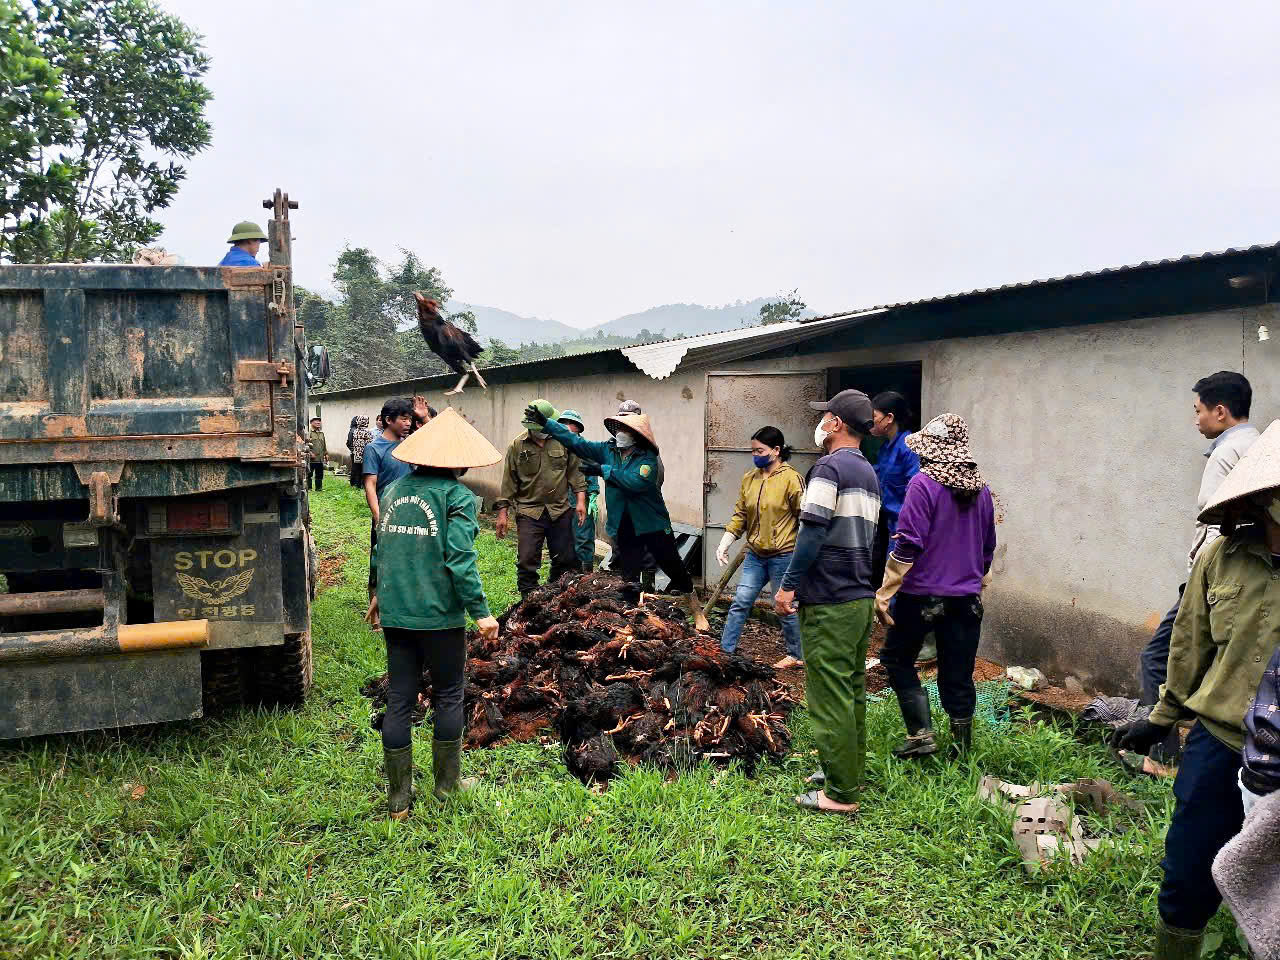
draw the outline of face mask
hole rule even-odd
[[[829,437],[829,433],[824,428],[823,422],[821,422],[815,427],[814,436],[814,445],[820,449],[823,449],[827,438]]]
[[[635,436],[624,430],[618,430],[615,436],[616,446],[620,449],[627,449],[633,446],[635,442]]]
[[[763,469],[769,466],[773,462],[773,457],[770,453],[765,455],[753,455],[753,463],[758,468]]]

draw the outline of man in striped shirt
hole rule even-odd
[[[794,613],[797,599],[805,658],[807,699],[823,769],[809,780],[823,787],[795,798],[799,806],[823,812],[851,814],[857,811],[856,797],[862,787],[865,763],[865,660],[874,617],[873,552],[881,504],[876,472],[860,451],[861,442],[869,435],[873,415],[870,400],[860,391],[846,389],[825,403],[809,403],[823,415],[813,438],[824,452],[808,473],[798,536],[790,565],[774,601],[779,614]]]

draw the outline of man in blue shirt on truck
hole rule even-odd
[[[251,221],[243,221],[235,225],[227,242],[232,245],[218,266],[248,267],[257,267],[262,266],[256,258],[262,242],[269,239],[260,226]]]

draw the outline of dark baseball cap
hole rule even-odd
[[[871,402],[865,393],[854,389],[849,389],[840,392],[825,402],[809,401],[809,407],[816,411],[831,412],[853,428],[863,432],[868,430],[873,419],[873,410]]]

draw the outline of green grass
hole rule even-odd
[[[634,769],[599,795],[566,774],[557,749],[529,744],[466,754],[465,773],[483,776],[483,788],[444,807],[422,802],[404,825],[384,819],[380,748],[359,685],[386,667],[380,639],[363,625],[368,517],[355,491],[333,481],[312,507],[320,549],[346,553],[345,582],[322,593],[315,608],[316,689],[299,712],[246,711],[229,717],[106,733],[49,737],[0,746],[0,957],[709,957],[885,957],[1120,958],[1146,955],[1169,802],[1167,785],[1131,785],[1148,804],[1147,821],[1128,825],[1125,848],[1031,879],[1021,869],[1006,821],[974,798],[981,772],[1023,783],[1118,775],[1102,747],[1081,745],[1064,729],[1020,718],[1005,737],[981,729],[972,764],[898,764],[885,756],[901,726],[891,701],[870,709],[870,786],[857,821],[804,814],[790,803],[815,758],[803,710],[794,715],[797,756],[754,777],[703,767],[669,784],[653,770]],[[482,570],[495,611],[515,598],[513,546],[485,531],[478,542]],[[418,736],[418,764],[429,770],[429,738]]]

